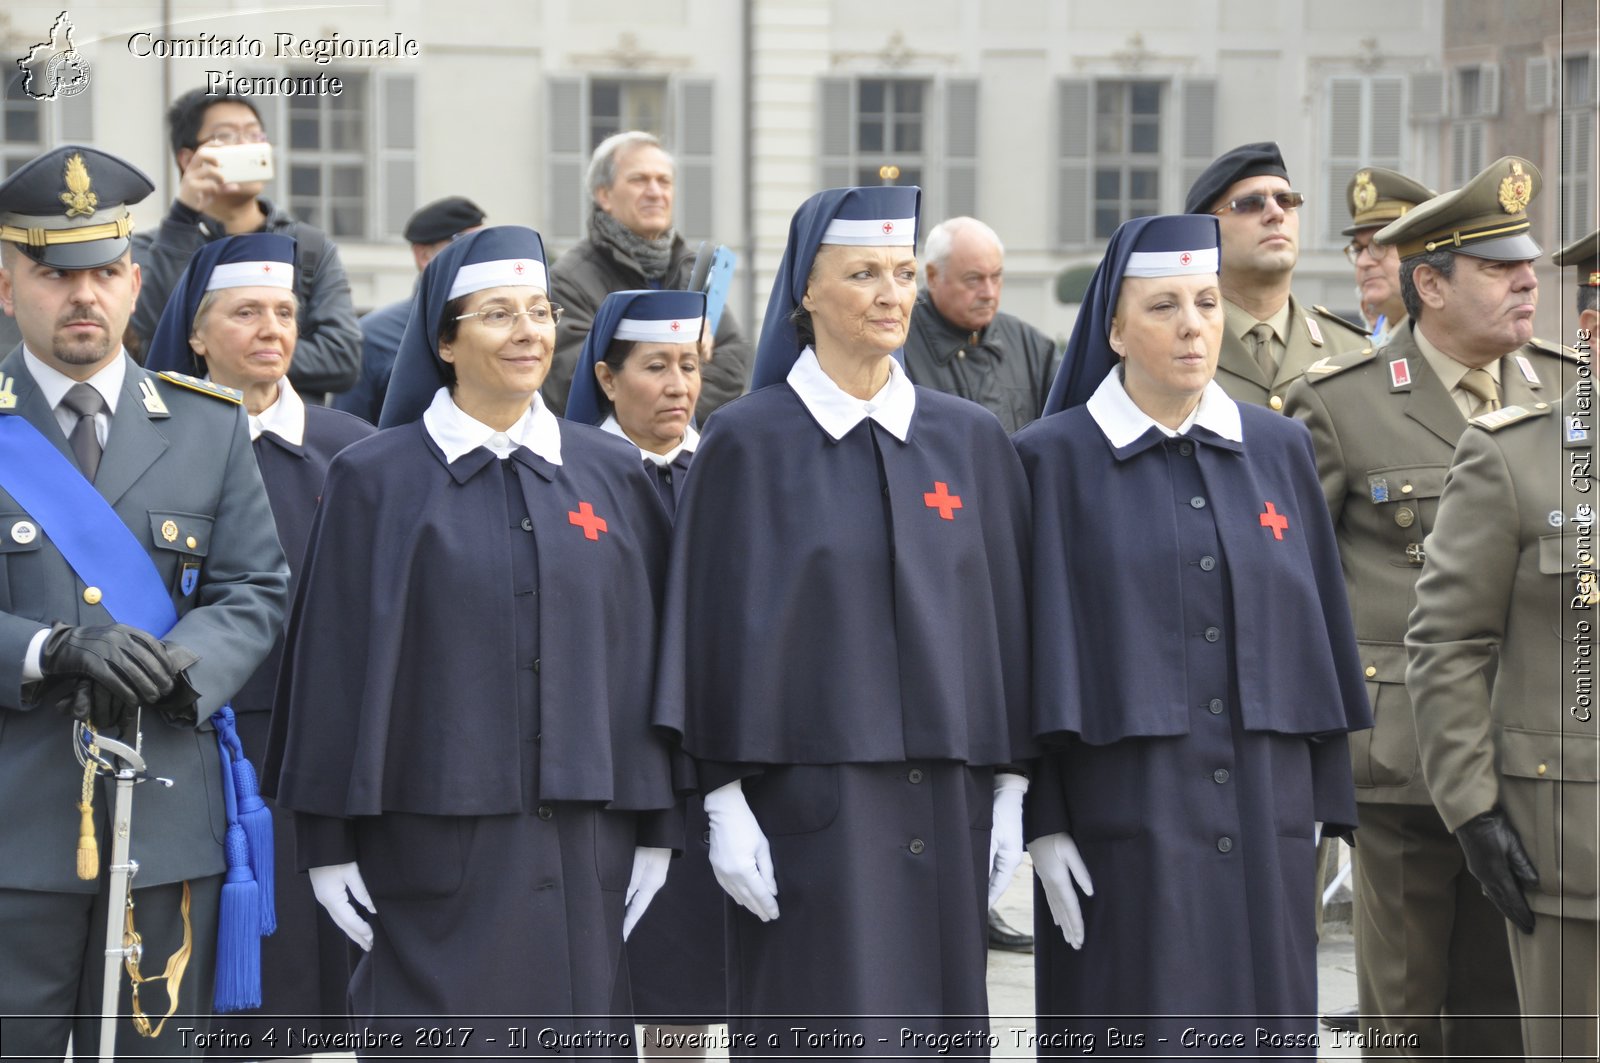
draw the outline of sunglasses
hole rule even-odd
[[[1239,197],[1229,202],[1223,207],[1212,213],[1220,214],[1230,211],[1239,214],[1254,214],[1263,210],[1269,197],[1265,194],[1256,193]],[[1285,212],[1298,209],[1305,201],[1305,194],[1295,191],[1281,191],[1271,195],[1271,199]]]

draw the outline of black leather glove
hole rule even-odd
[[[136,706],[116,698],[105,688],[86,678],[68,676],[42,682],[35,703],[64,713],[79,722],[90,724],[101,730],[121,725],[125,719],[133,715]]]
[[[1499,911],[1523,932],[1532,934],[1534,917],[1524,895],[1524,889],[1538,887],[1539,877],[1518,834],[1501,809],[1494,808],[1462,824],[1455,833],[1464,851],[1468,869],[1479,881],[1485,894]]]
[[[122,624],[74,627],[59,623],[53,627],[42,647],[41,668],[44,677],[80,677],[103,687],[113,700],[134,705],[152,703],[172,693],[175,669],[164,644],[147,632]]]
[[[199,695],[185,675],[186,670],[200,660],[199,656],[192,651],[175,643],[161,642],[172,668],[172,688],[168,694],[147,704],[158,712],[170,725],[192,727],[197,723],[197,703]]]

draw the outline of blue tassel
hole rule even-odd
[[[225,845],[227,872],[221,892],[213,1004],[218,1013],[261,1007],[260,944],[260,893],[249,863],[248,843],[244,828],[239,823],[237,799],[232,782],[230,750],[219,726],[219,751],[222,763],[225,812],[228,823]]]
[[[259,891],[262,935],[270,935],[276,931],[275,902],[275,846],[271,813],[261,797],[255,769],[245,756],[237,731],[231,707],[225,706],[217,714],[217,725],[221,739],[226,741],[232,758],[232,778],[239,822],[245,831],[250,867]]]

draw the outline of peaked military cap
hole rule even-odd
[[[1531,235],[1527,209],[1542,188],[1542,176],[1536,165],[1525,159],[1509,155],[1496,160],[1460,188],[1438,196],[1418,206],[1374,235],[1373,242],[1396,247],[1402,259],[1439,250],[1448,250],[1480,258],[1503,261],[1529,261],[1541,256],[1542,249]]]
[[[1215,159],[1193,182],[1186,197],[1184,212],[1192,214],[1211,213],[1214,204],[1235,182],[1254,176],[1276,176],[1288,180],[1288,174],[1278,145],[1274,142],[1253,142],[1234,148]]]
[[[0,184],[0,240],[12,242],[38,263],[58,269],[75,270],[95,268],[117,260],[127,251],[133,226],[126,206],[142,201],[155,187],[143,171],[117,157],[87,146],[65,145],[32,159]]]
[[[1352,220],[1352,225],[1342,230],[1342,235],[1351,236],[1363,229],[1385,226],[1401,217],[1416,206],[1434,197],[1435,192],[1418,182],[1396,171],[1380,167],[1364,167],[1353,175],[1346,188],[1346,197]]]
[[[1552,258],[1552,263],[1559,267],[1577,267],[1577,285],[1581,287],[1600,287],[1600,230],[1596,230],[1559,250]]]

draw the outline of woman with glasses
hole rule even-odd
[[[298,341],[294,240],[280,234],[251,234],[224,238],[206,245],[193,256],[167,303],[144,361],[148,370],[190,373],[240,390],[248,414],[249,434],[291,574],[291,594],[299,574],[315,507],[330,462],[345,447],[374,433],[372,427],[356,417],[303,401],[288,379]],[[262,1015],[303,1017],[308,1029],[329,1032],[344,1030],[345,995],[352,962],[348,942],[321,914],[307,881],[295,866],[293,816],[281,810],[273,817],[276,931],[261,941]],[[259,771],[265,751],[282,649],[281,640],[247,683],[231,700],[244,750]],[[229,1017],[229,1030],[256,1038],[281,1029],[282,1021],[247,1014]]]
[[[542,243],[533,230],[508,225],[465,234],[428,264],[420,282],[377,435],[343,452],[330,467],[289,627],[269,768],[278,765],[278,800],[296,811],[300,862],[332,919],[368,952],[352,977],[350,997],[359,1032],[402,1037],[381,1050],[433,1055],[526,1053],[523,1035],[457,1017],[505,1014],[572,1054],[631,1052],[631,1028],[605,1018],[628,1012],[622,941],[663,881],[683,824],[674,815],[669,748],[651,718],[658,603],[668,532],[666,514],[631,445],[596,429],[555,419],[537,394],[550,364],[558,308],[550,305]]]
[[[1118,228],[1091,282],[1067,349],[1066,364],[1098,367],[1103,380],[1083,405],[1069,408],[1065,384],[1053,390],[1043,417],[1014,436],[1033,493],[1034,728],[1051,750],[1038,761],[1028,798],[1030,850],[1037,875],[1035,974],[1041,1055],[1080,1055],[1087,1050],[1171,1056],[1315,1054],[1316,954],[1313,903],[1318,830],[1348,835],[1356,821],[1347,732],[1371,725],[1338,556],[1308,432],[1288,419],[1229,398],[1213,380],[1224,327],[1215,218],[1186,215],[1137,218]]]

